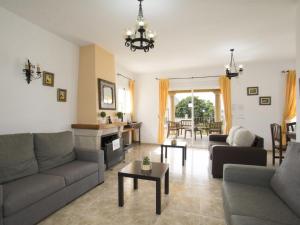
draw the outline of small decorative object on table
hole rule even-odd
[[[99,114],[101,118],[100,121],[100,123],[105,124],[106,124],[107,120],[106,119],[106,114],[103,110],[102,112],[99,113],[101,114]]]
[[[116,115],[121,123],[122,121],[123,123],[123,113],[121,112],[117,112]]]
[[[171,145],[174,146],[176,146],[177,142],[177,140],[176,139],[172,139],[171,141]]]
[[[108,118],[108,123],[111,124],[112,124],[112,121],[110,116],[108,116],[107,120]]]
[[[143,171],[151,171],[152,167],[151,169],[151,165],[150,158],[147,156],[146,155],[143,159],[142,163],[141,168]]]

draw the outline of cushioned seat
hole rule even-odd
[[[267,224],[266,222],[261,223],[261,220],[265,221],[269,221],[272,225],[277,223],[281,224],[292,225],[300,225],[300,220],[282,200],[273,192],[271,188],[256,186],[242,184],[236,183],[226,182],[226,185],[223,186],[224,196],[224,203],[227,210],[231,216],[232,224],[242,225]],[[233,215],[246,216],[243,218],[233,218]],[[251,219],[246,217],[255,217]]]
[[[218,141],[209,141],[208,149],[210,154],[209,153],[211,159],[212,147],[213,146],[217,146],[215,145],[222,146],[228,146],[230,145],[226,142]]]
[[[232,225],[264,225],[283,225],[281,224],[270,221],[263,220],[258,218],[246,216],[232,215],[231,217]]]
[[[63,177],[49,175],[43,174],[37,174],[28,176],[9,183],[3,184],[4,211],[4,215],[8,216],[36,202],[52,194],[65,187],[65,182]]]
[[[44,174],[48,174],[58,176],[64,177],[66,184],[69,185],[82,179],[94,173],[98,172],[98,164],[96,163],[76,160],[69,163],[63,165],[43,172]]]

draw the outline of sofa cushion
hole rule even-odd
[[[44,171],[64,164],[73,161],[75,158],[75,154],[73,148],[73,141],[72,132],[66,131],[67,132],[53,133],[44,133],[34,134],[34,139],[35,151],[40,171]]]
[[[280,167],[276,170],[274,175],[271,181],[271,185],[273,189],[288,206],[300,217],[300,159],[300,143],[293,142],[289,142],[286,155]]]
[[[277,223],[270,221],[257,218],[253,217],[237,215],[232,215],[231,218],[231,224],[234,225],[284,225],[281,223]]]
[[[300,220],[278,196],[273,192],[271,188],[262,187],[229,182],[223,182],[223,194],[224,204],[227,210],[230,215],[238,215],[245,216],[254,217],[261,220],[266,220],[275,223],[280,223],[288,225],[300,225]]]
[[[248,130],[244,128],[239,128],[235,133],[233,140],[233,146],[241,146],[248,147],[252,146],[255,139],[255,135]]]
[[[49,175],[43,174],[37,174],[28,176],[9,183],[3,184],[4,206],[4,215],[9,216],[22,209],[50,195],[65,187],[65,182],[63,177]]]
[[[0,135],[0,183],[8,182],[18,178],[34,174],[38,172],[38,167],[36,159],[34,153],[33,136],[30,134],[14,134],[10,135]]]
[[[41,173],[47,174],[64,177],[66,184],[69,185],[82,179],[96,172],[98,172],[98,164],[93,162],[88,162],[75,160],[71,162],[55,168],[43,172]]]
[[[226,140],[226,142],[230,145],[232,145],[233,144],[234,136],[237,130],[241,128],[241,126],[233,126],[230,130],[228,134],[228,136]]]

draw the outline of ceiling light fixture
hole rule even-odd
[[[226,75],[230,80],[232,77],[236,77],[241,73],[242,73],[244,69],[243,70],[243,65],[239,65],[237,70],[233,54],[234,53],[234,49],[230,49],[231,55],[231,57],[230,64],[229,64],[225,66],[226,70]]]
[[[142,1],[144,0],[138,0],[139,2],[139,10],[137,20],[136,28],[134,29],[128,29],[126,30],[125,39],[125,45],[126,47],[130,47],[130,50],[134,52],[138,49],[139,50],[144,50],[144,52],[148,52],[149,50],[154,48],[154,43],[156,35],[156,33],[148,29],[147,30],[147,25],[144,19],[142,5]]]

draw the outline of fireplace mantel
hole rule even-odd
[[[120,137],[122,132],[123,128],[127,123],[119,122],[115,122],[111,124],[72,124],[71,127],[72,127],[74,131],[75,141],[75,146],[80,148],[89,149],[100,149],[101,147],[101,136],[106,135],[118,133]]]
[[[74,129],[84,129],[95,130],[106,129],[122,127],[126,125],[128,123],[122,122],[113,122],[115,123],[107,124],[73,124],[70,126]]]

